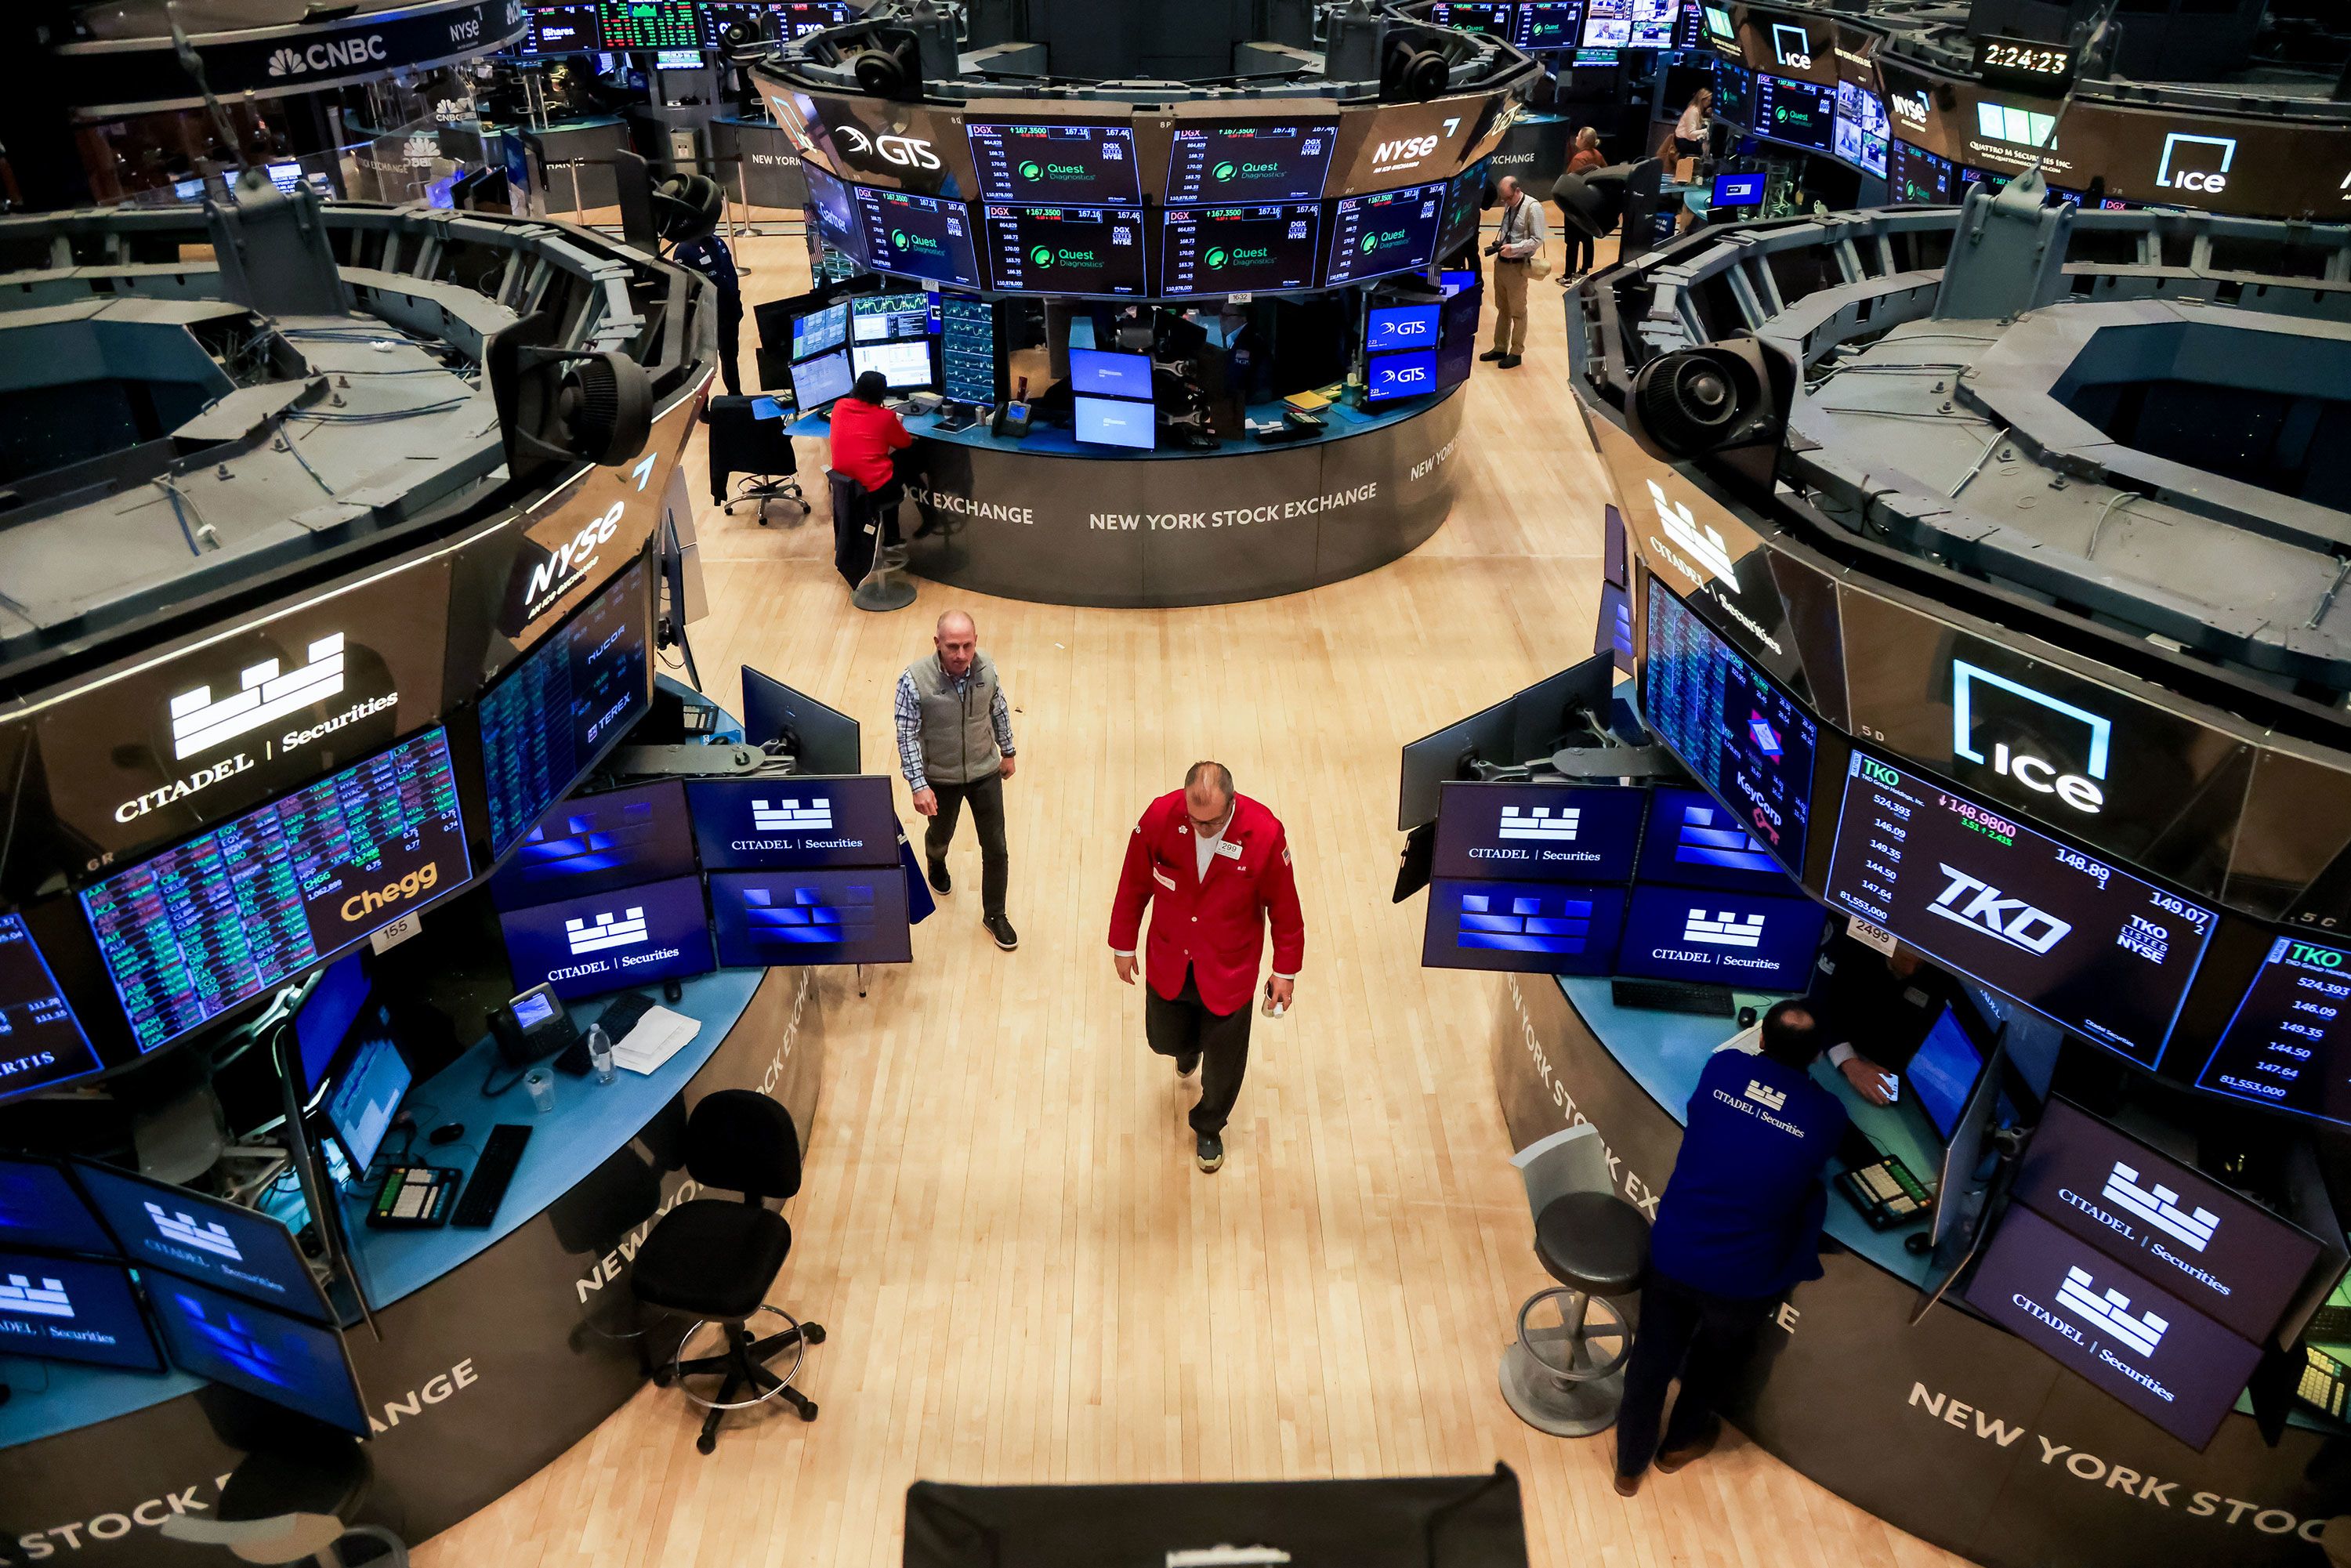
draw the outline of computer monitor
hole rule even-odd
[[[371,1032],[359,1047],[326,1101],[327,1116],[352,1166],[355,1181],[363,1180],[413,1081],[413,1073],[389,1031]]]
[[[22,1247],[107,1256],[119,1254],[114,1241],[59,1166],[26,1155],[0,1155],[0,1248]]]
[[[516,992],[545,983],[568,1000],[637,985],[707,973],[713,967],[707,918],[698,878],[688,876],[507,912],[500,916]]]
[[[847,351],[838,350],[792,364],[790,371],[795,403],[805,412],[824,408],[851,392],[855,380]]]
[[[365,948],[355,950],[327,967],[308,988],[293,1017],[301,1081],[297,1087],[304,1105],[311,1103],[325,1086],[329,1068],[349,1030],[367,1003],[371,987]]]
[[[1791,894],[1798,890],[1774,856],[1747,831],[1738,815],[1704,789],[1680,786],[1656,787],[1637,876],[1641,882],[1767,894]]]
[[[1437,350],[1427,350],[1370,355],[1367,360],[1365,394],[1367,402],[1383,402],[1427,394],[1437,390],[1438,369]]]
[[[797,775],[786,778],[697,780],[687,786],[695,835],[705,871],[819,866],[898,866],[898,828],[888,776],[830,778]]]
[[[1149,451],[1155,444],[1155,412],[1153,404],[1118,400],[1087,397],[1073,397],[1074,439],[1081,444],[1115,445]]]
[[[72,1176],[114,1237],[123,1256],[138,1267],[167,1270],[322,1322],[333,1321],[325,1298],[287,1228],[275,1218],[214,1197],[77,1157],[70,1166]]]
[[[931,333],[931,297],[925,292],[896,292],[856,296],[850,300],[853,342],[874,342],[924,339]]]
[[[688,874],[695,870],[693,838],[682,780],[667,779],[653,784],[568,799],[550,808],[524,837],[509,862],[490,881],[493,904],[501,911]]]
[[[790,357],[795,361],[839,348],[846,342],[848,335],[849,305],[845,300],[792,319],[790,324]]]
[[[780,741],[791,751],[799,771],[824,775],[856,775],[862,770],[861,727],[857,720],[747,665],[741,668],[745,738],[754,746]]]
[[[1446,780],[1472,778],[1468,759],[1497,763],[1516,763],[1554,752],[1573,724],[1571,710],[1606,715],[1614,676],[1610,660],[1597,655],[1558,673],[1491,706],[1402,747],[1397,830],[1405,832],[1437,818],[1441,786]]]
[[[1367,313],[1365,349],[1373,354],[1409,349],[1434,349],[1439,341],[1439,303],[1373,308]]]
[[[1531,973],[1602,975],[1609,972],[1615,956],[1626,900],[1623,888],[1525,882],[1503,882],[1438,877],[1431,882],[1424,931],[1423,967]]]
[[[1479,289],[1483,281],[1480,273],[1475,269],[1446,269],[1439,272],[1439,285],[1449,293],[1465,289]]]
[[[720,964],[729,967],[899,963],[912,961],[904,876],[899,866],[841,870],[784,870],[713,873],[708,881]]]
[[[1903,1071],[1913,1092],[1943,1139],[1949,1140],[1957,1130],[1974,1083],[1983,1070],[1983,1058],[1953,1009],[1946,1006]]]
[[[158,1276],[150,1280],[150,1299],[170,1362],[189,1375],[230,1386],[363,1437],[369,1431],[364,1403],[340,1334],[286,1314],[264,1309],[176,1277]]]
[[[0,1101],[53,1087],[95,1073],[102,1065],[97,1051],[24,918],[14,913],[0,915]]]
[[[1070,383],[1075,394],[1150,400],[1153,394],[1151,360],[1147,354],[1131,354],[1073,348],[1069,350]]]
[[[1452,781],[1442,786],[1438,829],[1432,859],[1432,875],[1442,878],[1509,878],[1526,883],[1614,883],[1631,880],[1649,794],[1637,787]]]
[[[870,371],[881,372],[891,391],[930,387],[935,381],[930,344],[927,340],[916,340],[854,343],[851,349],[852,367],[859,377]]]
[[[1797,991],[1806,983],[1826,912],[1806,897],[1766,897],[1726,892],[1701,892],[1666,887],[1636,886],[1628,905],[1617,968],[1624,975],[1719,985],[1752,991]]]
[[[1714,180],[1709,204],[1715,207],[1734,207],[1756,204],[1763,199],[1768,180],[1766,172],[1755,172],[1719,174]]]
[[[0,1249],[0,1353],[158,1373],[164,1369],[126,1269],[120,1264],[55,1258]]]

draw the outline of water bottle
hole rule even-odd
[[[599,1084],[609,1084],[613,1082],[616,1074],[612,1042],[600,1021],[591,1024],[588,1038],[588,1051]]]

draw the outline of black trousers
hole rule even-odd
[[[1219,1134],[1226,1124],[1237,1101],[1246,1071],[1253,1009],[1247,998],[1233,1014],[1216,1014],[1202,1002],[1192,970],[1187,967],[1183,986],[1176,1000],[1163,998],[1146,984],[1146,1040],[1154,1053],[1180,1059],[1197,1055],[1202,1061],[1202,1094],[1188,1116],[1196,1134]]]
[[[1724,1389],[1746,1358],[1773,1298],[1729,1298],[1699,1291],[1654,1272],[1642,1291],[1640,1320],[1626,1370],[1625,1390],[1617,1418],[1617,1473],[1628,1477],[1643,1474],[1659,1448],[1680,1448],[1704,1434]],[[1670,1381],[1678,1374],[1682,1385],[1660,1443],[1659,1427]]]
[[[982,898],[984,917],[1003,915],[1008,882],[1008,863],[1000,775],[993,775],[967,784],[948,784],[931,779],[930,786],[937,797],[938,810],[926,827],[925,847],[930,863],[942,862],[950,845],[965,802],[969,801],[982,855]]]
[[[1562,228],[1567,250],[1566,275],[1571,277],[1591,271],[1594,261],[1594,239],[1573,225],[1563,224]]]
[[[723,382],[728,395],[742,395],[738,361],[742,311],[739,308],[721,312],[718,338]]]

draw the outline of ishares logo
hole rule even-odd
[[[1662,528],[1668,539],[1690,554],[1709,575],[1736,580],[1735,566],[1720,533],[1709,526],[1699,525],[1687,507],[1670,499],[1654,479],[1646,481]]]
[[[1952,666],[1953,757],[1985,767],[2038,794],[2053,796],[2085,814],[2099,814],[2105,800],[2097,781],[2107,776],[2112,736],[2111,719],[1955,657]],[[2080,728],[2082,760],[2072,772],[2040,754],[2044,750],[2070,751],[2043,728],[2053,716]],[[2011,739],[1991,739],[1989,755],[1982,731],[2007,731]]]
[[[2035,956],[2046,956],[2072,929],[2071,925],[2019,899],[2003,897],[2000,891],[1971,874],[1938,862],[1949,881],[1929,909],[1934,915],[1965,925]]]
[[[2167,135],[2157,179],[2159,187],[2210,193],[2224,192],[2237,146],[2236,139],[2175,132]]]

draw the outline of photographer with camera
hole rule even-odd
[[[1541,260],[1541,271],[1549,271],[1543,254],[1547,235],[1540,204],[1527,196],[1516,177],[1505,175],[1498,184],[1503,209],[1499,235],[1485,251],[1495,258],[1494,285],[1496,321],[1493,349],[1479,357],[1507,371],[1520,365],[1526,335],[1528,283]]]

